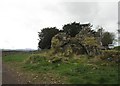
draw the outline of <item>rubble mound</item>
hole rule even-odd
[[[55,53],[59,52],[64,53],[64,55],[68,56],[72,54],[73,53],[78,55],[79,54],[95,55],[98,55],[100,53],[99,49],[100,51],[99,46],[100,48],[100,43],[97,38],[96,38],[92,35],[91,34],[89,30],[87,30],[89,29],[85,30],[84,29],[78,33],[75,37],[71,37],[65,33],[59,33],[53,37],[51,42],[52,44],[51,43],[51,48],[55,50]]]

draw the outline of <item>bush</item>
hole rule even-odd
[[[101,52],[103,53],[102,54],[101,59],[109,61],[113,61],[118,62],[120,61],[120,51],[112,50],[105,50]]]
[[[56,57],[52,59],[51,62],[54,63],[60,63],[62,60],[62,58],[61,58]]]
[[[120,51],[120,46],[118,46],[113,49]]]
[[[24,62],[26,63],[35,64],[33,63],[38,63],[45,60],[45,57],[38,55],[40,54],[34,54],[36,55],[32,55]]]
[[[98,79],[99,84],[103,84],[107,82],[108,80],[105,78],[101,76],[100,79]]]

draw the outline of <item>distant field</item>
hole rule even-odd
[[[55,83],[60,84],[118,84],[118,64],[109,62],[101,61],[95,61],[97,60],[93,58],[89,59],[85,56],[81,56],[80,60],[78,60],[70,59],[70,61],[66,63],[60,63],[62,62],[55,63],[51,63],[46,60],[42,54],[42,52],[40,53],[37,52],[37,54],[32,52],[17,52],[9,53],[3,52],[3,62],[10,67],[14,69],[20,73],[22,73],[26,79],[27,80],[31,83],[36,84],[36,83],[41,84],[46,83],[51,84]],[[36,59],[37,62],[35,63],[28,63],[26,62],[31,55],[36,55],[38,56]]]

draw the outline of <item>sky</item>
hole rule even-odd
[[[118,28],[118,1],[116,0],[93,0],[88,2],[88,0],[84,0],[84,2],[80,0],[0,0],[0,49],[30,49],[37,49],[38,47],[38,32],[40,32],[42,28],[48,27],[52,27],[56,26],[58,29],[62,29],[62,27],[65,23],[66,24],[76,21],[76,22],[85,23],[92,23],[94,30],[98,25],[103,27],[105,30],[106,31],[117,33],[116,31]]]

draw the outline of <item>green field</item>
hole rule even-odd
[[[26,78],[32,82],[30,83],[36,84],[34,83],[39,83],[39,84],[43,83],[54,84],[52,83],[63,84],[118,84],[118,64],[113,62],[109,62],[100,60],[97,58],[86,58],[88,57],[84,55],[78,56],[80,57],[79,61],[78,59],[71,59],[67,62],[62,62],[50,63],[45,57],[42,52],[40,53],[22,52],[16,52],[16,53],[4,55],[3,58],[3,62],[12,68],[21,73],[23,73],[24,76],[29,76],[31,77]],[[29,61],[29,60],[31,56],[35,57],[34,61],[32,62]],[[47,58],[49,58],[48,56]]]

